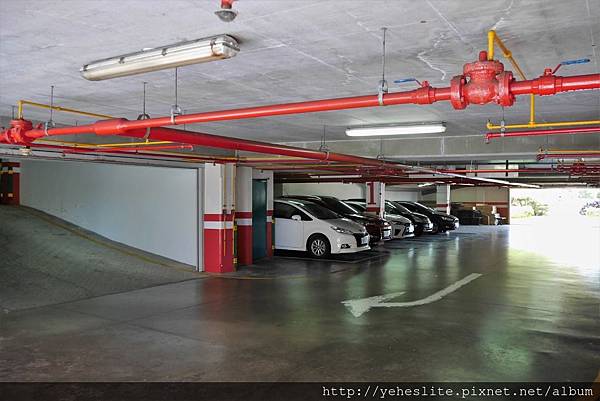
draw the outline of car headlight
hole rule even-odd
[[[350,234],[351,236],[352,232],[351,231],[340,227],[335,226],[331,226],[332,229],[337,232],[343,234]]]

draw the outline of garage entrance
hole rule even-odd
[[[254,179],[252,186],[252,227],[253,231],[252,238],[253,261],[259,259],[266,257],[266,239],[267,235],[266,228],[267,194],[267,180],[258,180]]]
[[[571,225],[576,224],[584,226],[597,223],[600,216],[600,190],[596,188],[553,188],[527,189],[517,188],[511,190],[511,223],[516,224],[535,224],[545,221],[562,222],[563,227],[567,222]]]

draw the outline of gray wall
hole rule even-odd
[[[163,168],[90,163],[50,161],[23,161],[21,169],[21,204],[38,209],[111,239],[152,253],[195,266],[197,262],[200,237],[199,220],[201,215],[198,211],[198,181],[196,169]]]

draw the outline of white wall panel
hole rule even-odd
[[[23,161],[22,165],[21,184],[21,203],[65,220],[118,242],[185,263],[192,265],[197,265],[199,237],[202,231],[199,227],[198,198],[198,178],[196,169],[171,168],[72,162],[36,161]]]
[[[283,195],[313,195],[334,196],[340,199],[360,198],[364,198],[365,195],[364,184],[356,184],[352,183],[348,184],[340,183],[284,183],[282,186]]]

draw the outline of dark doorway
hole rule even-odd
[[[260,259],[266,257],[266,239],[267,235],[266,230],[266,222],[267,184],[266,180],[253,180],[252,193],[252,207],[253,211],[252,216],[252,230],[253,228],[252,240],[253,260]]]

